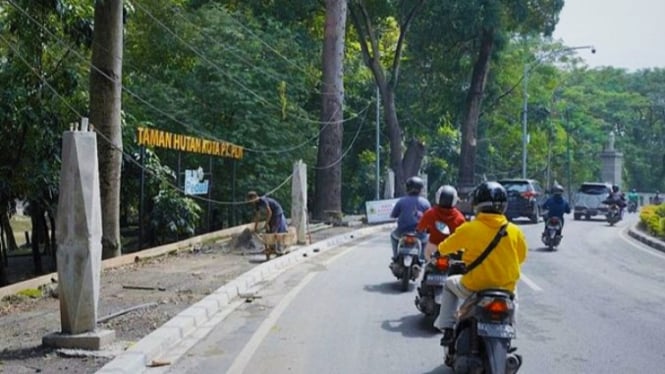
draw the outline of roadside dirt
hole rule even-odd
[[[227,244],[214,244],[146,260],[139,263],[106,270],[102,272],[98,320],[132,307],[142,307],[98,324],[99,328],[116,330],[116,341],[112,346],[100,352],[80,352],[42,347],[41,342],[43,336],[60,330],[59,300],[49,295],[34,299],[21,296],[7,297],[0,301],[0,373],[70,373],[74,374],[93,373],[110,361],[113,357],[163,324],[189,306],[195,303],[236,277],[265,261],[265,256],[256,250],[249,252],[231,251]],[[349,227],[329,227],[311,234],[311,241],[316,242],[330,237],[361,228],[361,226]]]

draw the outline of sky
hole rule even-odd
[[[583,58],[590,67],[611,66],[632,71],[645,68],[665,68],[665,0],[565,0],[565,4],[553,35],[554,39],[562,40],[565,45],[570,47],[588,45],[593,45],[597,52],[593,55],[590,50],[582,49],[578,51],[579,57]]]

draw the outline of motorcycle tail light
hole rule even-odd
[[[494,320],[498,320],[503,318],[510,312],[511,308],[509,301],[505,299],[496,298],[486,299],[481,306],[490,314],[490,318]]]
[[[552,225],[557,225],[561,222],[559,222],[559,218],[557,217],[552,217],[549,219],[549,223]]]
[[[416,237],[414,236],[405,236],[404,239],[404,243],[407,245],[415,245],[416,243]]]
[[[447,257],[440,257],[436,259],[436,261],[435,265],[438,270],[445,271],[449,268],[449,258]]]

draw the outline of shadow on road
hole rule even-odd
[[[405,316],[395,320],[386,320],[381,323],[381,328],[387,331],[401,333],[403,337],[424,338],[429,338],[441,334],[433,326],[433,322],[431,318],[426,317],[422,314],[416,314],[414,315]]]
[[[401,289],[400,283],[397,281],[393,281],[391,282],[387,282],[376,284],[370,285],[366,285],[362,288],[368,292],[378,293],[385,294],[392,294],[392,295],[405,293]],[[413,288],[413,284],[410,284],[408,293]]]
[[[442,362],[442,364],[435,368],[429,371],[422,373],[423,374],[453,374],[453,373],[452,369],[446,366]],[[443,352],[442,350],[442,354],[443,356]]]

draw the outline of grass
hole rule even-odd
[[[13,215],[10,220],[10,225],[12,229],[17,245],[20,248],[26,244],[25,236],[25,232],[31,232],[32,228],[31,220],[29,216],[25,216]]]

